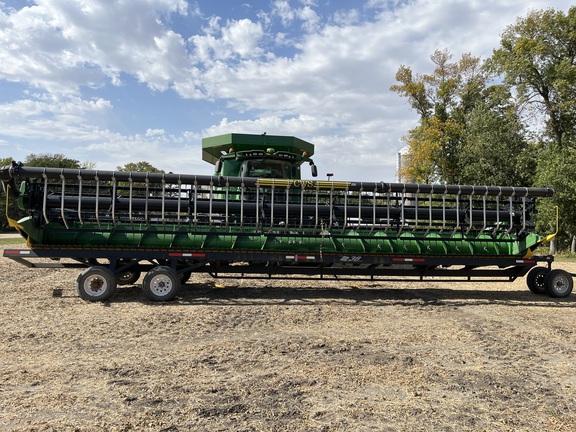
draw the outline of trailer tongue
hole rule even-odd
[[[261,154],[258,145],[252,153],[247,150],[237,159],[226,155],[211,162],[237,165],[240,176],[206,176],[28,167],[16,164],[0,169],[0,178],[8,194],[29,215],[11,223],[27,241],[28,250],[6,249],[3,255],[31,267],[84,267],[78,279],[78,294],[86,300],[103,300],[110,297],[118,285],[135,283],[144,271],[143,290],[152,300],[170,300],[192,272],[205,272],[217,277],[292,277],[389,279],[399,277],[417,280],[432,277],[453,280],[513,280],[527,274],[527,286],[535,293],[564,297],[569,295],[573,285],[571,275],[561,270],[552,270],[553,256],[533,256],[534,249],[551,237],[543,237],[534,232],[535,199],[552,197],[554,191],[548,188],[534,188],[344,182],[299,180],[299,171],[290,166],[312,160],[282,155],[272,148]],[[254,178],[247,175],[247,167],[259,164],[237,164],[241,158],[252,161],[260,160],[260,166],[273,166],[279,157],[287,164],[281,173],[283,178]]]

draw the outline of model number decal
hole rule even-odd
[[[339,260],[342,262],[358,262],[362,261],[362,257],[360,256],[344,256]]]

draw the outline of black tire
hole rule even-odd
[[[544,281],[549,295],[556,298],[563,298],[568,296],[571,294],[573,287],[573,279],[571,274],[563,270],[556,269],[551,271],[545,276]]]
[[[126,270],[116,274],[116,280],[118,286],[126,285],[130,285],[134,284],[140,279],[141,273],[137,265],[133,265]],[[116,262],[116,267],[121,267],[131,263],[131,260],[125,259],[121,259]]]
[[[187,271],[180,274],[180,281],[181,285],[187,284],[186,283],[191,278],[192,272],[192,271]]]
[[[545,267],[535,267],[531,269],[526,278],[526,282],[528,287],[533,293],[538,294],[544,294],[548,293],[544,280],[547,273],[549,273],[549,269]]]
[[[153,301],[168,301],[173,299],[176,295],[180,287],[180,277],[177,272],[170,267],[164,266],[157,266],[151,270],[144,276],[142,288],[146,296]]]
[[[116,278],[113,272],[106,267],[100,266],[94,266],[86,269],[77,277],[77,291],[79,296],[83,299],[89,301],[104,301],[110,298],[117,289]]]
[[[139,280],[141,275],[141,271],[137,270],[136,271],[128,270],[127,270],[116,275],[117,285],[130,285],[134,284]]]

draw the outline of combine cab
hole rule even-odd
[[[215,165],[215,175],[220,176],[262,178],[301,179],[301,165],[306,162],[310,164],[313,178],[317,176],[317,169],[310,157],[314,154],[314,145],[295,137],[281,136],[237,134],[228,134],[202,139],[202,152],[203,160]]]
[[[535,249],[550,238],[535,233],[535,200],[551,197],[555,192],[548,188],[501,187],[300,180],[300,166],[304,163],[312,164],[313,145],[292,137],[230,134],[203,140],[203,158],[217,167],[215,176],[82,170],[27,167],[15,163],[0,170],[0,177],[10,199],[16,199],[29,216],[9,222],[27,239],[28,249],[5,249],[4,256],[31,267],[83,267],[77,283],[78,295],[87,300],[107,300],[119,285],[136,283],[143,273],[142,289],[154,301],[171,300],[193,272],[205,272],[215,277],[248,278],[321,278],[420,281],[431,277],[449,281],[512,281],[527,274],[527,286],[534,293],[566,298],[572,291],[572,276],[562,270],[552,270],[553,256],[535,256]]]

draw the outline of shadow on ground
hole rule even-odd
[[[428,288],[424,287],[394,288],[379,287],[345,288],[306,286],[295,287],[283,286],[268,286],[256,288],[232,287],[216,287],[211,283],[204,284],[189,284],[181,287],[177,297],[173,301],[162,303],[151,302],[145,296],[138,285],[119,288],[109,303],[122,302],[134,302],[165,306],[180,305],[256,306],[277,305],[331,305],[338,304],[376,306],[396,306],[400,305],[411,306],[464,306],[490,304],[502,304],[510,306],[559,307],[576,307],[576,297],[572,295],[563,299],[557,299],[544,295],[533,294],[527,289],[516,290],[460,289],[455,284],[454,288]]]

